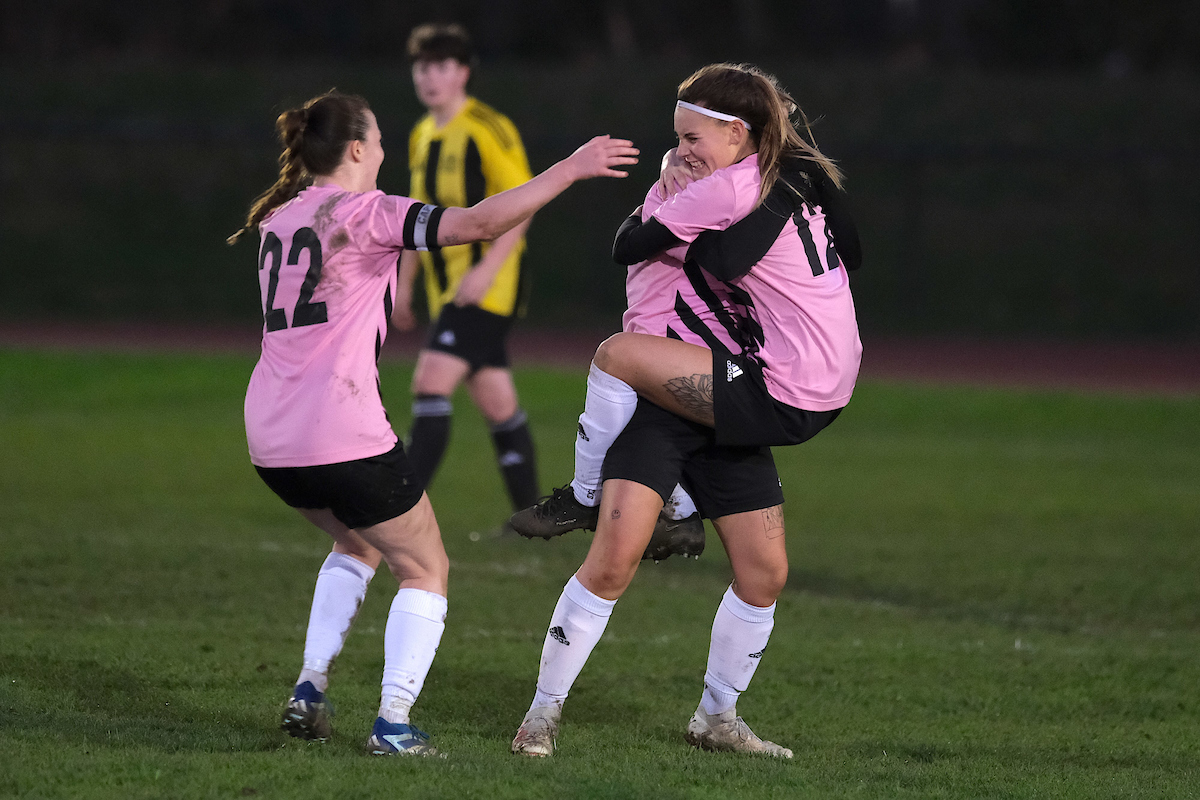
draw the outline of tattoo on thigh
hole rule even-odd
[[[784,534],[784,522],[781,506],[775,506],[762,511],[765,532],[766,538],[771,539],[777,538]]]
[[[694,414],[696,418],[711,424],[714,418],[713,403],[713,378],[711,374],[696,373],[688,377],[682,376],[670,379],[664,384],[664,388],[675,398],[682,408]]]

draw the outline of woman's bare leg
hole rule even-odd
[[[740,694],[746,690],[765,653],[774,624],[775,601],[787,581],[787,562],[781,506],[727,516],[713,521],[729,555],[735,578],[722,600],[714,620],[701,702],[687,728],[687,740],[694,745],[705,749],[766,754],[784,758],[792,758],[792,750],[757,737],[737,714],[736,704]]]
[[[379,722],[368,744],[372,752],[391,753],[397,750],[381,738],[379,731],[396,732],[395,725],[407,725],[410,708],[419,695],[444,630],[448,576],[448,561],[435,517],[427,496],[423,494],[414,507],[400,516],[369,527],[351,530],[337,520],[328,509],[300,513],[335,539],[334,553],[362,564],[364,569],[383,560],[399,583],[399,590],[393,600],[385,629],[385,660],[382,697],[379,715],[390,728]],[[423,743],[409,752],[421,752]],[[355,602],[351,616],[358,610]]]
[[[609,480],[604,483],[597,532],[584,563],[565,587],[552,616],[543,648],[537,687],[533,701],[512,743],[513,753],[532,756],[549,756],[554,750],[562,706],[574,682],[603,633],[613,606],[632,580],[650,537],[663,502],[657,492],[639,484],[623,480]]]
[[[706,348],[669,338],[626,332],[612,335],[600,345],[593,360],[597,367],[628,384],[643,397],[684,418],[710,427],[714,427],[712,352]]]
[[[334,548],[321,566],[316,579],[305,638],[302,668],[295,682],[296,687],[283,714],[282,728],[297,738],[324,740],[331,734],[330,710],[323,696],[328,688],[331,666],[343,647],[381,558],[377,550],[335,518],[330,509],[299,511],[304,517],[335,539]]]

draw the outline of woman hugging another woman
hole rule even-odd
[[[619,230],[613,256],[631,268],[627,285],[630,306],[624,330],[601,345],[594,360],[581,428],[601,454],[599,505],[592,517],[597,531],[585,561],[566,586],[553,613],[544,645],[536,694],[512,744],[513,753],[545,757],[554,751],[565,697],[604,630],[613,607],[632,580],[665,503],[682,482],[702,516],[711,519],[730,558],[734,579],[715,615],[702,699],[685,732],[694,747],[792,757],[789,749],[758,738],[736,714],[736,702],[758,666],[774,624],[775,601],[786,581],[788,565],[783,526],[782,491],[769,446],[804,443],[833,422],[851,397],[862,353],[846,267],[859,265],[857,234],[840,204],[840,172],[790,121],[796,105],[772,77],[751,66],[720,64],[702,68],[680,85],[674,121],[679,140],[677,154],[696,180],[670,199],[652,192]],[[536,536],[553,530],[563,507],[589,505],[587,493],[565,488],[523,517]],[[593,437],[602,417],[611,436]]]

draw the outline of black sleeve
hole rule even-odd
[[[808,162],[788,163],[762,205],[724,231],[706,231],[700,234],[688,249],[688,260],[694,260],[706,271],[721,280],[732,280],[744,275],[764,257],[779,235],[786,223],[806,200],[821,207],[840,260],[849,271],[859,268],[862,262],[862,250],[856,226],[846,204],[843,193],[831,184],[823,171]]]
[[[862,265],[862,250],[857,228],[846,204],[844,193],[829,184],[827,180],[816,183],[817,199],[825,215],[829,230],[833,237],[836,252],[847,270],[856,270]]]
[[[627,266],[638,263],[683,242],[654,217],[643,224],[638,213],[627,218],[618,229],[612,251],[613,259],[619,264]]]
[[[700,267],[720,280],[729,281],[744,275],[764,257],[777,238],[800,201],[799,197],[781,182],[776,183],[766,201],[752,212],[723,231],[707,230],[698,235],[689,248],[687,259],[696,261]]]

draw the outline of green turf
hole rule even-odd
[[[0,797],[577,797],[1180,798],[1200,795],[1200,400],[866,384],[835,426],[805,446],[780,452],[792,566],[769,653],[739,708],[759,732],[796,749],[793,763],[692,752],[682,741],[682,727],[697,702],[712,616],[730,571],[715,536],[700,562],[673,560],[642,569],[568,701],[558,755],[544,763],[514,759],[506,747],[532,694],[544,627],[562,585],[586,553],[586,534],[544,543],[495,538],[506,508],[485,429],[462,396],[451,450],[432,495],[452,561],[450,614],[440,652],[414,716],[450,754],[446,760],[372,760],[359,750],[375,710],[391,578],[381,571],[334,673],[335,739],[323,747],[288,741],[276,728],[278,710],[298,669],[311,584],[328,545],[260,484],[245,456],[240,397],[253,360],[235,357],[53,354],[5,351],[0,363]],[[583,373],[523,370],[517,378],[539,442],[544,483],[566,480]],[[382,378],[398,426],[406,419],[408,368],[388,364]]]

